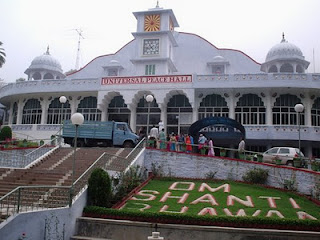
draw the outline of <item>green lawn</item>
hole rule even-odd
[[[258,217],[267,217],[268,213],[270,218],[281,218],[282,215],[285,219],[294,219],[298,220],[300,215],[300,219],[305,218],[313,218],[320,219],[320,207],[306,198],[296,194],[275,189],[266,188],[259,186],[229,181],[191,180],[169,179],[152,180],[144,187],[140,190],[140,194],[135,194],[133,197],[137,199],[129,199],[123,207],[122,210],[136,211],[150,213],[157,213],[161,212],[174,214],[179,213],[185,206],[185,215],[197,215],[202,211],[204,216],[210,216],[210,213],[219,216],[235,215],[243,216],[244,214],[249,217],[254,215]],[[174,189],[168,189],[176,182],[178,182]],[[198,191],[202,184],[204,191]],[[166,198],[163,196],[169,196],[169,191],[171,196]],[[180,200],[183,195],[185,200]],[[189,187],[193,187],[192,191]],[[183,202],[178,203],[179,200]]]

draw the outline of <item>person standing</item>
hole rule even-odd
[[[157,141],[159,134],[158,128],[154,127],[156,126],[154,124],[152,128],[151,128],[149,136],[150,146],[151,147],[155,148],[157,145]]]
[[[192,152],[192,148],[190,136],[188,135],[187,134],[185,139],[186,147],[186,151],[187,153],[191,153]]]
[[[208,156],[215,156],[215,154],[213,146],[213,141],[211,137],[208,143],[208,148],[209,148],[208,152]]]
[[[159,124],[158,122],[159,128],[159,135],[162,131],[163,128],[164,130],[164,124],[162,120],[160,120]]]
[[[163,127],[159,134],[160,148],[161,149],[165,149],[166,147],[166,136],[165,134],[164,129]]]
[[[202,155],[205,154],[205,146],[207,139],[202,133],[201,133],[198,140],[198,144],[199,144],[198,148],[200,151],[200,152]]]
[[[245,142],[243,138],[241,136],[240,141],[238,148],[238,154],[240,159],[244,158],[240,156],[244,156],[243,155],[245,151]]]

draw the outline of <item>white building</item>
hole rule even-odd
[[[320,139],[320,74],[304,73],[309,64],[298,47],[288,42],[283,35],[280,43],[272,47],[266,55],[266,61],[261,65],[241,51],[229,49],[220,49],[204,39],[194,34],[177,32],[178,22],[172,10],[157,7],[146,11],[134,12],[137,22],[137,30],[133,33],[134,39],[114,54],[97,57],[80,70],[65,77],[62,71],[60,63],[50,55],[49,50],[43,55],[35,58],[25,72],[28,76],[28,81],[13,83],[0,88],[0,103],[6,106],[9,111],[8,123],[15,132],[41,138],[48,138],[57,132],[62,119],[69,119],[71,114],[78,112],[84,113],[85,119],[101,121],[112,120],[128,122],[134,131],[144,126],[156,124],[162,119],[167,132],[185,133],[193,122],[208,116],[225,116],[236,120],[245,126],[247,146],[252,150],[262,151],[272,146],[281,145],[298,146],[298,116],[293,107],[298,103],[304,104],[304,110],[301,114],[301,150],[307,155],[320,157],[319,143]],[[149,105],[144,98],[150,94],[154,96],[154,101]],[[63,95],[69,100],[62,106],[58,99]]]

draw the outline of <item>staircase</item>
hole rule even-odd
[[[104,164],[107,168],[107,170],[120,171],[124,170],[133,159],[125,159],[132,149],[114,148],[77,148],[75,159],[74,156],[74,148],[59,148],[27,169],[18,169],[0,168],[0,219],[4,219],[16,212],[29,211],[40,209],[46,209],[51,208],[64,207],[70,204],[70,187],[72,184],[72,179],[76,180],[87,171],[93,163],[103,155],[108,164]],[[86,183],[74,185],[74,192],[73,197],[77,194]],[[75,160],[74,178],[72,178],[73,162]],[[85,182],[88,177],[86,175]]]

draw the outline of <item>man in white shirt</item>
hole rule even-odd
[[[157,145],[157,141],[159,134],[158,128],[156,128],[153,124],[153,126],[150,131],[149,138],[149,144],[150,142],[149,146],[155,148]]]

